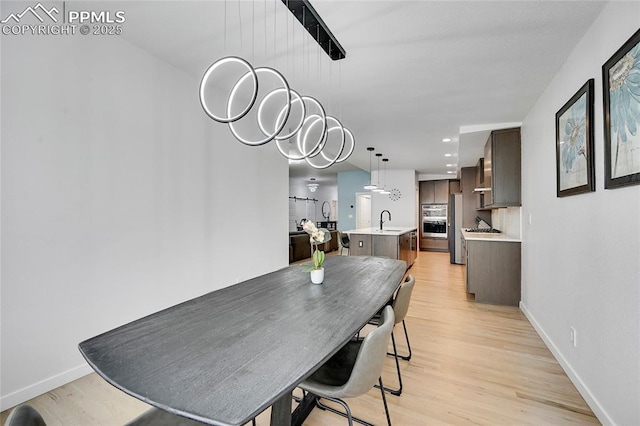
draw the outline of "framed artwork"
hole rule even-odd
[[[556,162],[557,184],[557,196],[560,197],[595,191],[594,155],[593,118],[593,103],[594,79],[589,79],[556,114]]]
[[[623,186],[640,184],[640,29],[602,66],[603,78],[605,177],[605,188],[610,189]]]

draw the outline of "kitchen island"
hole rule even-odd
[[[417,227],[395,227],[381,230],[377,228],[364,228],[346,231],[350,239],[350,255],[359,256],[376,256],[402,260],[406,262],[408,268],[412,266],[417,256]]]
[[[477,302],[489,303],[514,306],[518,306],[521,298],[521,238],[499,233],[469,232],[462,228],[462,252],[466,285],[467,292],[474,294]]]

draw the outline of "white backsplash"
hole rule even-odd
[[[521,238],[522,208],[520,207],[508,207],[504,208],[492,209],[492,227],[498,229],[509,236]]]

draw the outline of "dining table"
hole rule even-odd
[[[403,261],[377,257],[329,256],[324,263],[325,275],[323,284],[313,284],[301,265],[292,265],[200,296],[136,320],[81,342],[79,348],[87,363],[105,380],[120,390],[153,406],[179,416],[212,425],[243,425],[271,406],[271,425],[300,425],[313,408],[313,401],[307,397],[292,411],[292,391],[360,331],[377,312],[389,302],[404,277],[407,264]]]

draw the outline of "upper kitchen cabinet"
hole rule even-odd
[[[447,204],[449,196],[449,180],[438,180],[436,181],[421,181],[419,186],[420,190],[420,204]]]
[[[484,206],[492,208],[521,205],[521,151],[520,128],[493,131],[486,142],[484,152],[484,178],[483,187],[491,190],[484,191]]]
[[[485,191],[477,190],[485,187],[484,182],[484,158],[480,158],[477,163],[475,169],[475,185],[474,189],[475,199],[475,205],[477,210],[491,210],[486,206],[485,197]],[[490,191],[486,191],[487,193]]]

